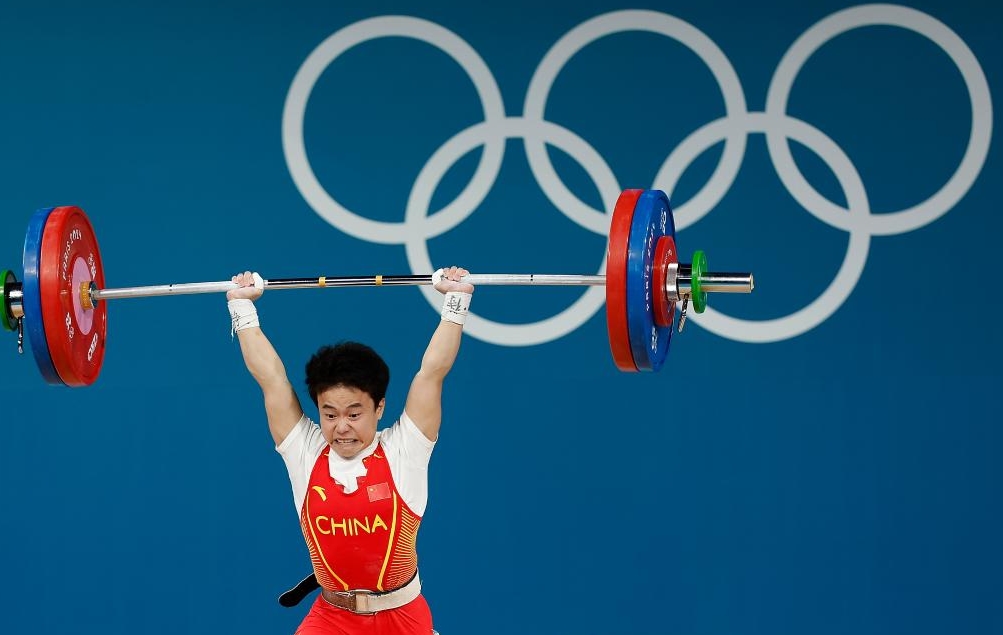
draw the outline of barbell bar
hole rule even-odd
[[[213,281],[209,282],[181,283],[102,289],[90,282],[80,290],[81,298],[87,308],[93,308],[99,301],[117,299],[226,292],[239,286],[231,281]],[[323,276],[307,278],[290,278],[263,280],[264,289],[293,289],[351,287],[432,285],[433,275],[374,275],[370,276]],[[606,276],[601,274],[589,275],[563,274],[469,274],[461,280],[477,286],[606,286]],[[705,273],[702,277],[702,289],[706,292],[744,293],[750,284],[749,275],[737,273]],[[691,278],[689,266],[682,266],[678,275],[677,283],[683,286],[684,292],[689,290]]]
[[[10,270],[0,270],[3,300],[0,304],[0,325],[7,330],[17,330],[19,352],[26,332],[38,368],[48,383],[84,387],[96,381],[103,361],[108,314],[104,301],[115,299],[225,292],[238,286],[231,281],[200,282],[116,288],[105,288],[102,263],[93,227],[82,209],[72,206],[39,209],[31,218],[25,240],[22,282]],[[749,293],[755,288],[752,273],[708,272],[704,252],[696,251],[690,264],[679,263],[676,248],[674,222],[667,197],[660,190],[623,190],[614,208],[607,251],[607,274],[590,275],[538,274],[470,274],[462,279],[478,286],[606,286],[607,327],[614,363],[621,371],[659,371],[666,358],[675,320],[676,302],[682,303],[677,329],[682,330],[689,302],[698,313],[705,310],[708,292]],[[423,285],[433,285],[433,275],[327,276],[264,280],[264,289],[288,289]]]

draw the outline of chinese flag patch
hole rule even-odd
[[[390,498],[390,490],[387,482],[377,484],[368,486],[367,489],[368,498],[370,502],[374,502],[385,499]]]

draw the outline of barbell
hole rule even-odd
[[[37,367],[48,384],[86,387],[96,381],[103,362],[107,329],[106,300],[167,295],[225,292],[237,286],[231,281],[206,282],[106,289],[101,258],[94,229],[85,213],[76,205],[39,209],[30,219],[24,245],[22,282],[9,270],[0,270],[3,299],[0,309],[0,322],[5,330],[18,332],[18,350],[22,353],[25,330]],[[667,356],[674,324],[680,332],[685,322],[689,302],[698,314],[706,308],[708,292],[750,293],[754,287],[752,273],[709,273],[705,253],[697,250],[689,264],[679,263],[672,212],[667,196],[660,190],[624,189],[615,205],[609,233],[606,275],[494,274],[472,274],[463,279],[475,285],[605,285],[607,327],[612,358],[617,368],[627,372],[660,370]],[[265,289],[419,285],[434,284],[430,275],[328,276],[264,280]],[[676,321],[676,303],[683,303]]]

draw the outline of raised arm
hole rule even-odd
[[[436,441],[441,422],[441,400],[443,383],[457,356],[462,336],[463,323],[474,287],[470,284],[459,282],[460,278],[468,274],[465,269],[453,267],[443,270],[442,280],[436,283],[435,288],[446,295],[442,313],[442,318],[434,332],[423,356],[420,368],[412,381],[406,401],[405,410],[411,419],[428,439]]]
[[[294,427],[304,413],[287,375],[283,364],[277,353],[259,326],[256,309],[253,302],[262,295],[262,285],[255,285],[255,274],[244,272],[231,279],[240,286],[227,292],[228,305],[239,342],[244,361],[249,371],[262,390],[269,429],[276,445],[280,444]]]

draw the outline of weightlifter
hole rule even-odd
[[[319,426],[304,413],[280,358],[261,329],[254,301],[262,295],[263,285],[260,276],[246,271],[231,278],[240,286],[227,292],[228,306],[246,366],[262,390],[268,425],[278,451],[286,464],[300,521],[313,566],[313,574],[279,601],[291,606],[319,584],[321,591],[295,635],[349,634],[432,635],[432,614],[421,592],[415,543],[427,500],[427,468],[442,419],[441,399],[443,383],[456,358],[474,285],[459,280],[469,272],[453,266],[436,274],[435,288],[445,295],[441,318],[422,357],[420,368],[411,381],[403,412],[389,428],[376,430],[384,412],[389,370],[383,359],[370,347],[353,341],[320,348],[306,365],[306,385],[318,410]]]

